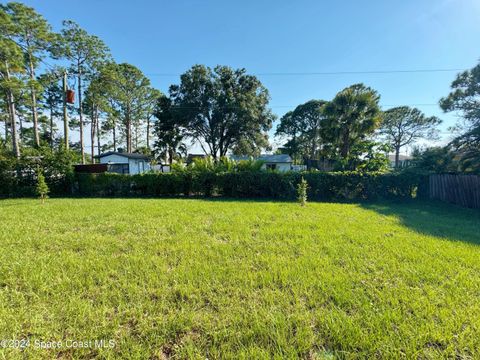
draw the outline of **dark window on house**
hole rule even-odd
[[[266,169],[269,170],[276,170],[277,167],[276,164],[266,164]]]
[[[129,174],[129,164],[109,164],[108,167],[108,172],[114,173],[125,174]]]

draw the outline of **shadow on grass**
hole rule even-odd
[[[462,241],[480,245],[480,211],[478,210],[464,208],[440,202],[432,201],[417,201],[393,202],[361,203],[360,206],[365,209],[372,210],[383,215],[397,217],[403,225],[419,233],[444,238],[449,240]]]

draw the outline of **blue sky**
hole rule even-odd
[[[23,2],[39,10],[58,31],[64,18],[74,20],[91,33],[100,36],[111,49],[116,61],[133,63],[151,79],[153,85],[166,93],[170,84],[178,82],[178,75],[197,63],[213,66],[219,64],[246,68],[249,73],[283,73],[470,68],[475,65],[480,57],[480,0],[394,0],[284,1],[262,0],[226,1],[176,1],[68,0],[31,0]],[[279,116],[299,104],[311,99],[331,99],[340,89],[357,82],[362,82],[376,89],[381,95],[381,104],[385,109],[392,105],[437,104],[440,97],[447,95],[456,72],[430,73],[359,74],[325,75],[257,75],[270,91],[272,110]],[[442,137],[448,137],[447,127],[454,124],[456,117],[450,114],[443,114],[437,105],[417,106],[427,114],[440,116],[445,121],[442,127]],[[164,77],[157,74],[173,74]]]

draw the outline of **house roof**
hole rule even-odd
[[[137,153],[132,153],[118,152],[111,151],[95,156],[95,158],[100,158],[112,155],[115,155],[123,157],[130,159],[139,159],[148,160],[149,158],[148,156],[143,154]]]
[[[291,157],[287,154],[277,154],[271,155],[267,154],[263,154],[258,157],[254,158],[254,160],[259,160],[268,163],[291,163],[293,162]],[[229,158],[235,161],[248,160],[252,158],[252,157],[240,155],[233,155]]]
[[[260,155],[257,160],[258,160],[266,162],[288,163],[292,163],[293,162],[291,157],[287,154],[278,154],[274,155],[262,154],[264,155]]]

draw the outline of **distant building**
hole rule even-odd
[[[280,154],[272,155],[264,154],[257,157],[253,158],[254,160],[258,160],[263,162],[262,169],[267,170],[275,170],[281,172],[292,171],[293,160],[289,155],[285,154]],[[235,161],[248,160],[252,158],[248,156],[239,156],[233,155],[229,158]]]
[[[412,163],[413,157],[406,155],[399,155],[399,168],[404,168],[412,165]],[[395,154],[391,155],[388,155],[389,163],[390,161],[390,166],[391,168],[395,168]]]
[[[207,155],[203,154],[189,154],[187,155],[186,164],[188,165],[192,163],[196,159],[203,159],[207,158]]]
[[[111,151],[94,157],[100,160],[100,164],[107,164],[107,172],[110,172],[122,174],[138,174],[146,172],[151,170],[150,162],[148,156],[143,154],[138,153],[134,153],[116,152]]]

